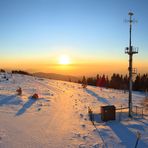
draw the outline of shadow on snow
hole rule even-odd
[[[16,116],[18,116],[22,114],[34,104],[37,100],[38,99],[34,99],[31,97],[29,97],[28,100],[16,114]]]
[[[99,96],[99,95],[94,92],[93,91],[86,88],[86,92],[96,98],[97,98],[97,100],[101,102],[109,105],[110,104],[108,100]]]
[[[142,125],[134,124],[125,125],[122,123],[117,121],[113,121],[103,122],[101,120],[101,115],[96,113],[93,113],[91,117],[90,121],[93,121],[95,124],[95,126],[100,126],[101,124],[99,123],[105,123],[105,125],[109,127],[120,140],[121,141],[120,143],[116,143],[118,147],[118,145],[124,147],[122,146],[129,147],[135,147],[136,142],[137,138],[136,133],[133,132],[129,129],[135,129],[133,130],[139,131],[139,130],[144,132],[145,129],[142,127],[140,126]],[[101,134],[103,138],[110,136],[110,135],[107,134],[111,132],[107,130],[109,129],[104,129],[102,130],[101,128],[97,127],[99,129],[99,133]],[[141,148],[146,148],[148,146],[144,141],[140,140],[139,139],[138,147]],[[105,141],[106,144],[109,148],[110,146],[110,141]],[[146,123],[142,123],[146,126],[148,125]],[[88,115],[89,117],[89,114]]]
[[[111,128],[121,141],[123,145],[127,146],[128,147],[134,147],[136,142],[136,138],[137,140],[136,134],[133,133],[133,132],[128,129],[128,127],[123,124],[118,122],[113,122],[115,123],[111,122],[112,123],[108,122],[107,125]],[[147,143],[146,145],[142,140],[139,140],[139,142],[138,147],[141,148],[145,148],[147,147]],[[131,126],[135,126],[133,127],[137,130],[140,128],[139,125],[136,125],[136,128],[135,125],[131,125]]]
[[[7,105],[18,105],[22,102],[21,98],[20,98],[16,95],[0,95],[0,106]]]

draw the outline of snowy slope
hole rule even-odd
[[[118,109],[121,105],[127,107],[128,98],[128,93],[111,89],[102,89],[90,86],[83,90],[79,84],[61,81],[51,80],[38,78],[30,76],[18,75],[11,75],[8,81],[1,79],[0,86],[0,148],[29,148],[68,148],[66,147],[75,148],[84,148],[115,147],[119,148],[126,147],[134,147],[136,142],[136,134],[138,130],[141,134],[141,138],[138,145],[138,148],[148,147],[148,119],[146,115],[144,118],[139,117],[135,119],[129,119],[125,113],[120,120],[117,114],[117,121],[102,122],[100,119],[100,106],[114,104]],[[135,105],[141,105],[145,96],[142,94],[134,92],[133,97],[133,101]],[[89,105],[96,114],[95,117],[95,126],[90,122],[87,109]],[[22,88],[23,92],[22,96],[16,96],[16,90],[19,86]],[[35,93],[39,93],[39,99],[37,100],[30,98]]]

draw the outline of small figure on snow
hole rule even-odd
[[[22,90],[20,86],[16,91],[17,93],[17,95],[22,95]]]
[[[92,121],[93,125],[94,123],[94,118],[92,109],[88,106],[88,113],[90,121]]]
[[[37,99],[39,98],[38,94],[36,93],[34,94],[33,94],[32,98]]]

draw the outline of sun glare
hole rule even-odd
[[[70,60],[69,56],[65,55],[61,55],[59,59],[59,64],[65,65],[70,64]]]

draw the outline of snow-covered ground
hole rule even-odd
[[[128,101],[128,94],[121,91],[110,89],[102,89],[90,86],[83,90],[80,84],[61,81],[51,80],[38,78],[30,76],[18,75],[16,74],[9,77],[9,81],[1,78],[0,85],[0,148],[71,148],[126,148],[134,148],[136,141],[136,135],[138,131],[142,134],[137,148],[144,148],[148,147],[148,119],[146,110],[144,110],[144,118],[140,115],[132,119],[128,118],[128,116],[123,109],[121,114],[118,110],[116,117],[116,121],[102,122],[100,119],[100,106],[107,105],[114,105],[118,108],[122,107],[127,107]],[[141,106],[146,95],[137,92],[133,92],[133,105]],[[88,106],[93,110],[95,119],[94,126],[89,119],[88,112]],[[23,92],[21,96],[16,95],[16,90],[18,87],[22,88]],[[39,93],[39,99],[35,100],[30,97],[35,93]]]

